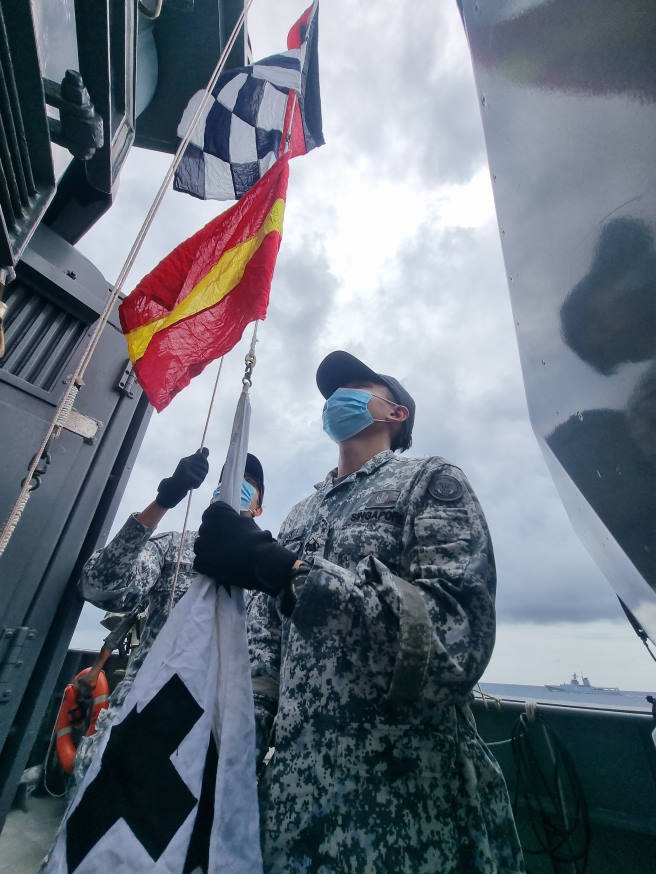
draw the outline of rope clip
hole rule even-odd
[[[250,350],[245,357],[245,369],[242,381],[243,385],[250,387],[252,386],[252,373],[253,369],[256,364],[256,356]]]
[[[34,491],[40,487],[41,483],[41,479],[47,472],[47,467],[51,462],[50,445],[54,436],[52,434],[39,459],[40,464],[35,468],[30,481],[29,492]],[[28,470],[32,465],[36,458],[35,454],[28,465]],[[27,477],[21,481],[21,488],[25,487]]]

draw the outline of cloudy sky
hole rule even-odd
[[[322,400],[313,381],[317,364],[328,351],[346,348],[376,369],[398,377],[418,401],[412,455],[441,455],[465,470],[486,512],[495,547],[499,578],[497,647],[484,679],[495,682],[534,684],[566,681],[574,670],[590,675],[593,683],[635,689],[654,687],[654,666],[622,616],[611,587],[573,533],[529,423],[471,63],[456,3],[417,0],[410,17],[392,0],[366,4],[326,0],[321,8],[320,55],[325,147],[292,162],[283,240],[272,288],[268,319],[260,325],[252,399],[251,447],[265,465],[266,507],[261,522],[275,533],[287,510],[336,464],[336,448],[321,431]],[[141,509],[153,499],[159,479],[171,473],[179,457],[198,447],[216,370],[215,362],[160,415],[154,414],[115,523],[115,531],[130,512]],[[170,156],[133,150],[123,171],[117,204],[78,245],[110,279],[115,279],[167,167]],[[228,205],[199,201],[171,191],[167,194],[126,287],[133,285],[175,246]],[[197,527],[224,458],[251,329],[226,359],[207,440],[211,464],[210,478],[194,496],[190,526]],[[248,22],[255,58],[284,49],[287,30],[303,9],[303,0],[255,0]],[[96,645],[102,639],[101,612],[86,606],[73,645]],[[185,509],[177,508],[163,521],[161,529],[181,527]]]

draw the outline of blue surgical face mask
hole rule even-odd
[[[326,400],[323,410],[323,429],[330,438],[339,443],[354,436],[376,421],[386,421],[381,419],[374,419],[368,408],[368,404],[372,397],[380,397],[367,390],[352,388],[339,388]],[[394,402],[381,397],[381,399],[395,406]]]
[[[252,501],[256,493],[256,489],[245,479],[243,479],[241,488],[240,503],[241,510],[248,510],[251,506]],[[216,501],[220,500],[221,486],[220,482],[213,494],[213,500]]]

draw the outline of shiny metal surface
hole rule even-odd
[[[656,641],[656,4],[647,0],[550,0],[464,0],[460,3],[473,61],[531,422],[575,529],[615,589],[652,637]]]

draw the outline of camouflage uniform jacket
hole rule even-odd
[[[131,654],[124,678],[112,692],[109,707],[100,714],[95,735],[81,740],[75,759],[74,771],[77,782],[81,780],[93,756],[97,744],[122,704],[140,667],[166,620],[180,541],[180,533],[168,532],[152,536],[154,529],[145,527],[132,515],[108,545],[94,553],[87,561],[82,571],[79,585],[82,596],[99,608],[117,613],[128,613],[138,606],[144,609],[148,606],[148,614],[140,635],[140,644]],[[195,577],[193,545],[198,533],[189,531],[185,536],[175,596],[175,604],[182,597]]]
[[[282,617],[276,600],[257,593],[247,606],[260,761],[269,745],[276,747],[270,762],[260,770],[260,813],[265,874],[520,874],[524,867],[504,779],[498,765],[478,735],[467,701],[490,657],[495,638],[495,569],[490,537],[480,505],[461,471],[440,458],[404,459],[389,451],[376,455],[358,471],[335,483],[333,471],[313,494],[294,507],[283,524],[279,541],[311,564],[311,570],[296,589],[297,603],[290,618]]]

